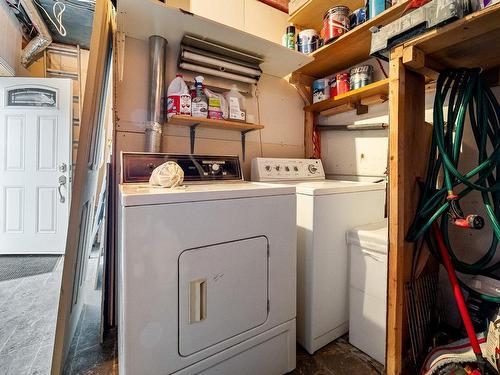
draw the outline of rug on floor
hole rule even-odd
[[[61,256],[59,255],[0,255],[0,281],[15,279],[52,272],[56,266]]]

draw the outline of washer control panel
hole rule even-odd
[[[256,158],[252,160],[251,173],[251,177],[252,181],[268,182],[275,181],[281,181],[302,180],[306,181],[311,180],[325,180],[325,175],[324,170],[320,159],[298,159],[276,158]]]

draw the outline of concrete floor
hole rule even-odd
[[[51,273],[0,282],[0,375],[50,375],[50,364],[52,353],[62,266],[62,259]],[[64,375],[118,375],[116,339],[116,333],[112,333],[106,342],[100,344],[100,305],[101,291],[94,288],[97,263],[97,258],[92,258],[87,269],[85,306],[73,341],[71,345]],[[295,375],[374,375],[383,374],[383,366],[350,345],[346,335],[318,351],[312,356],[297,346],[297,368],[291,373]]]

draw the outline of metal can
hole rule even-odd
[[[302,31],[298,33],[297,43],[298,51],[307,54],[314,52],[319,46],[319,41],[320,41],[318,33],[313,29],[307,29]]]
[[[350,78],[349,73],[345,72],[341,73],[336,74],[336,85],[337,95],[340,95],[345,93],[349,91],[350,89],[350,82],[349,84]]]
[[[355,9],[349,17],[350,21],[350,29],[352,29],[361,24],[367,21],[367,8],[365,7]]]
[[[350,69],[350,89],[353,90],[360,88],[369,84],[373,82],[373,66],[369,65],[360,66]]]
[[[350,29],[349,13],[350,11],[348,7],[344,6],[335,6],[328,10],[325,14],[323,20],[323,27],[322,34],[324,35],[325,43],[327,43],[349,31]]]
[[[330,98],[330,88],[328,79],[319,79],[314,81],[313,82],[312,88],[313,94],[313,103],[316,103]]]

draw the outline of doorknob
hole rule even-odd
[[[66,176],[63,175],[59,177],[59,180],[58,191],[60,198],[60,203],[65,203],[65,198],[62,193],[61,188],[66,185],[67,180]]]

